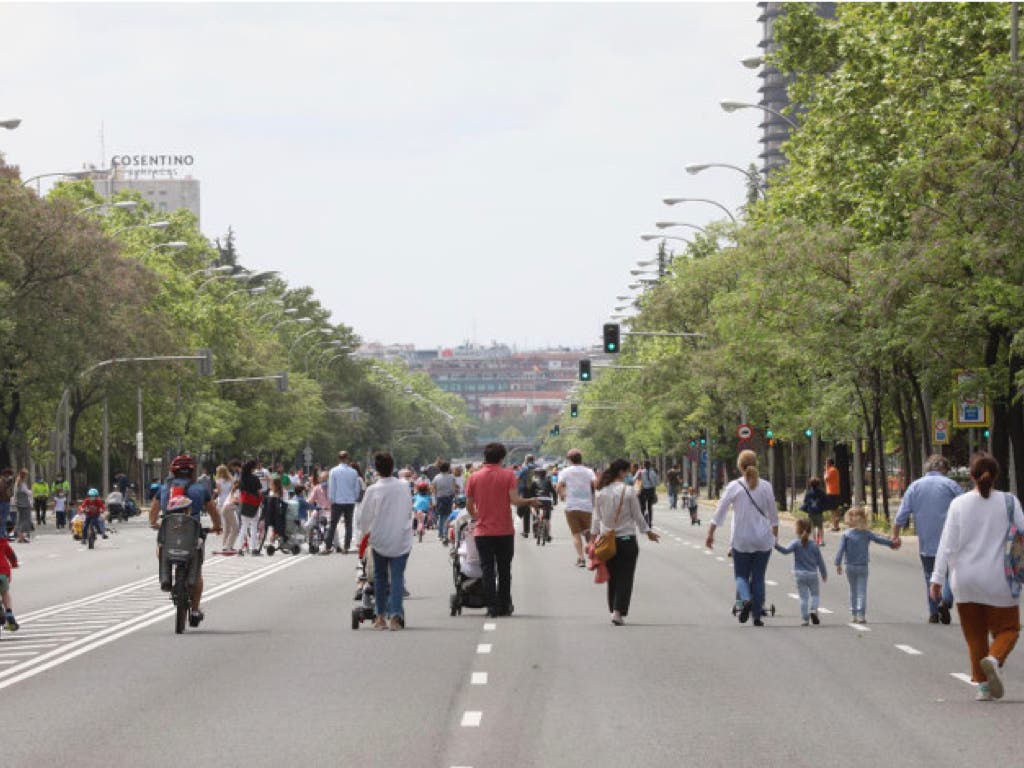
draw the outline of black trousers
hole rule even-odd
[[[331,515],[329,527],[326,540],[326,547],[331,549],[334,545],[334,539],[336,534],[336,530],[342,518],[344,519],[345,529],[343,549],[347,550],[350,548],[352,537],[352,524],[353,520],[354,504],[331,504]]]
[[[652,488],[642,488],[638,494],[638,498],[642,512],[649,526],[653,526],[653,507],[656,494],[656,490]]]
[[[34,506],[37,523],[45,524],[46,520],[47,504],[48,499],[45,497],[40,497],[34,498]]]
[[[506,615],[511,612],[512,603],[511,596],[511,564],[514,553],[515,534],[500,536],[477,536],[475,540],[481,562],[484,595],[489,614]]]
[[[522,529],[524,537],[528,537],[530,532],[531,522],[531,507],[527,506],[521,506],[516,508],[518,516],[522,519]]]
[[[628,615],[635,572],[639,551],[636,537],[616,538],[616,555],[606,562],[609,573],[609,579],[607,583],[607,599],[610,612],[619,611],[622,616]]]

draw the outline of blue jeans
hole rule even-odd
[[[804,621],[808,620],[810,612],[817,612],[819,607],[819,573],[812,571],[794,571],[795,580],[799,595],[801,615]]]
[[[0,502],[0,536],[5,537],[9,536],[7,527],[10,514],[11,505],[9,501]]]
[[[97,530],[97,534],[102,536],[104,533],[104,522],[101,515],[96,515],[94,516],[87,516],[82,531],[82,542],[87,541],[90,527],[95,527]]]
[[[448,518],[452,512],[454,497],[450,496],[436,498],[436,507],[438,536],[440,540],[445,541],[447,537]]]
[[[846,565],[846,573],[849,584],[851,613],[863,616],[866,611],[866,600],[869,565]]]
[[[670,509],[677,509],[678,494],[678,490],[671,487],[669,487],[667,491],[669,502]]]
[[[742,601],[751,601],[751,615],[756,619],[760,619],[763,613],[763,607],[765,596],[765,575],[771,552],[767,551],[746,553],[733,550],[733,557],[734,573],[737,591]]]
[[[922,564],[926,585],[926,592],[928,603],[930,616],[937,616],[939,604],[930,597],[930,581],[934,568],[936,556],[919,555]],[[948,574],[943,586],[941,598],[943,603],[948,607],[953,607],[954,599],[949,584]]]
[[[373,550],[374,574],[374,592],[376,612],[378,616],[396,616],[404,618],[403,604],[404,584],[404,575],[409,553],[389,559]]]

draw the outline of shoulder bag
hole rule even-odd
[[[747,495],[751,502],[762,516],[767,519],[766,515],[761,509],[752,496],[749,489],[744,481],[740,480],[740,483]]]
[[[606,562],[615,556],[617,547],[616,544],[616,534],[615,530],[620,518],[626,492],[626,488],[624,487],[621,495],[616,514],[610,529],[601,534],[595,541],[593,549],[593,557],[602,562]]]
[[[1003,493],[1009,525],[1006,536],[1004,558],[1006,579],[1012,595],[1015,598],[1019,597],[1024,583],[1024,535],[1016,526],[1014,520],[1015,504],[1011,493]]]

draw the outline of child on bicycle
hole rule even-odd
[[[0,598],[3,606],[5,617],[4,629],[8,631],[17,631],[19,627],[14,615],[10,590],[11,569],[19,566],[18,559],[6,536],[0,536]]]
[[[535,517],[534,524],[543,522],[544,535],[546,543],[551,541],[550,530],[552,513],[557,497],[553,484],[543,468],[536,468],[529,489],[530,496],[542,500],[540,505],[533,510]]]
[[[106,510],[105,504],[97,489],[93,488],[88,490],[87,497],[80,505],[80,511],[85,517],[85,522],[83,526],[81,537],[81,543],[86,544],[91,527],[95,528],[104,539],[108,539],[103,523],[103,515]]]
[[[431,494],[431,488],[429,482],[422,480],[416,483],[413,501],[413,508],[415,512],[417,523],[417,531],[418,535],[422,536],[423,531],[428,527],[431,515],[433,511],[433,502]]]

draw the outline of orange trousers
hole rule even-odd
[[[983,658],[990,655],[997,659],[1001,668],[1017,642],[1020,632],[1020,613],[1019,606],[1000,607],[977,603],[957,603],[957,608],[960,619],[962,631],[968,646],[973,681],[977,683],[987,680],[980,663]]]

